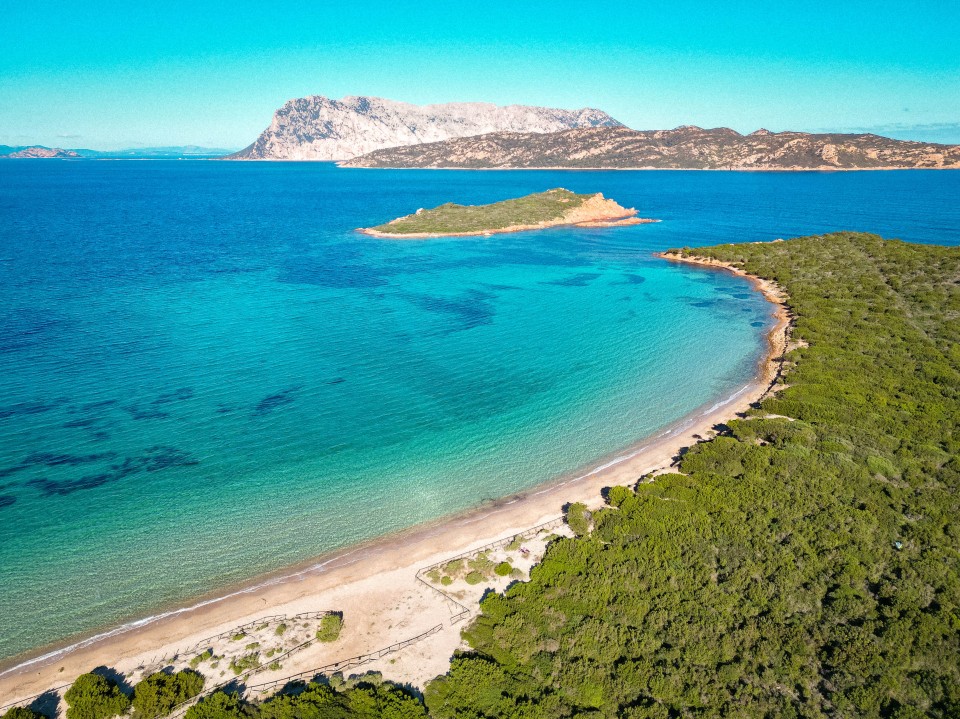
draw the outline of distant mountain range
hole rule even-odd
[[[960,146],[895,140],[871,134],[814,134],[799,132],[771,132],[761,129],[746,136],[727,128],[707,129],[691,126],[679,127],[673,130],[638,131],[618,126],[567,130],[545,134],[500,132],[419,145],[378,150],[342,163],[346,167],[409,168],[488,168],[739,169],[750,170],[940,168],[960,168]]]
[[[622,127],[621,123],[602,111],[593,109],[568,110],[518,105],[501,106],[485,103],[454,103],[419,106],[376,97],[346,97],[336,101],[320,95],[291,100],[276,111],[270,126],[251,145],[228,158],[252,160],[344,160],[382,148],[414,145],[493,132],[549,133],[572,128],[605,127]]]
[[[183,146],[136,148],[107,151],[100,151],[85,149],[74,149],[52,148],[38,145],[28,146],[14,146],[0,145],[0,159],[205,159],[221,157],[230,154],[230,149],[208,148],[191,145]]]

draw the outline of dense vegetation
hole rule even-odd
[[[368,675],[336,689],[330,686],[314,683],[292,686],[280,694],[262,703],[246,702],[234,694],[216,692],[189,709],[184,719],[420,719],[427,716],[424,707],[419,700],[393,684],[380,682],[378,675]]]
[[[157,672],[142,679],[135,687],[132,702],[136,716],[145,719],[152,719],[166,715],[178,704],[199,694],[202,690],[205,682],[203,676],[197,672],[189,669],[173,673]]]
[[[115,682],[98,674],[88,673],[80,676],[67,691],[64,696],[67,706],[66,715],[67,719],[108,719],[124,712],[129,708],[130,701]]]
[[[694,253],[740,264],[751,273],[778,281],[787,291],[796,317],[794,337],[810,344],[790,352],[789,386],[765,400],[749,419],[731,422],[728,435],[695,446],[683,457],[678,473],[609,493],[610,507],[592,514],[593,530],[581,538],[556,540],[530,579],[484,601],[482,616],[464,633],[474,651],[455,658],[450,672],[427,687],[427,706],[435,718],[510,717],[849,716],[960,717],[960,322],[960,249],[887,242],[871,235],[839,234],[776,243],[721,246]]]
[[[517,225],[530,225],[561,218],[565,212],[578,206],[592,195],[576,194],[561,187],[548,191],[486,205],[469,206],[447,203],[431,209],[418,212],[370,229],[394,234],[478,232],[504,228]]]

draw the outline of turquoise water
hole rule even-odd
[[[352,543],[476,505],[588,465],[741,388],[754,374],[771,308],[738,277],[669,265],[650,254],[670,246],[762,239],[847,227],[957,245],[956,173],[749,174],[745,173],[348,172],[323,164],[234,164],[214,162],[0,162],[0,566],[0,659],[134,617]],[[481,238],[397,242],[371,239],[351,230],[444,201],[485,202],[556,186],[605,193],[665,222],[608,230],[556,230]]]

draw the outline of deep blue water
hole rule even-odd
[[[6,161],[0,165],[0,602],[0,658],[123,620],[347,544],[453,512],[586,466],[741,388],[754,373],[770,309],[739,277],[669,265],[650,254],[666,247],[764,240],[844,229],[871,231],[911,241],[960,245],[960,173],[506,172],[366,171],[297,163]],[[579,192],[601,192],[663,223],[605,230],[562,229],[502,236],[405,242],[374,240],[352,230],[447,201],[483,203],[559,186]]]

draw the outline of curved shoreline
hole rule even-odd
[[[163,656],[172,649],[269,614],[302,611],[304,606],[337,609],[326,605],[331,594],[339,597],[353,589],[360,596],[397,589],[398,579],[415,574],[415,567],[437,563],[450,556],[513,534],[558,516],[565,502],[582,501],[592,507],[601,505],[600,489],[609,485],[633,483],[642,476],[669,470],[681,449],[702,440],[716,426],[740,414],[768,393],[780,373],[782,356],[786,348],[790,316],[784,295],[774,283],[755,277],[732,265],[658,252],[666,260],[707,267],[744,276],[774,305],[776,322],[767,334],[768,351],[760,361],[756,377],[728,397],[700,407],[658,433],[581,469],[504,498],[446,517],[341,549],[232,587],[222,587],[189,606],[176,608],[89,635],[64,647],[62,643],[0,662],[0,703],[26,698],[73,680],[75,676],[95,666],[135,667],[153,656]],[[434,650],[425,666],[415,671],[400,664],[390,669],[398,681],[422,681],[425,672],[441,673],[459,641],[459,627],[446,627],[429,641]],[[373,647],[392,643],[391,629],[382,629]]]
[[[484,236],[545,229],[557,227],[579,227],[583,228],[600,227],[615,227],[660,222],[656,219],[642,218],[628,215],[618,218],[601,218],[572,222],[563,221],[524,225],[516,225],[493,229],[460,232],[440,233],[389,233],[370,228],[358,228],[357,232],[374,237],[389,239],[420,239],[450,237]]]

